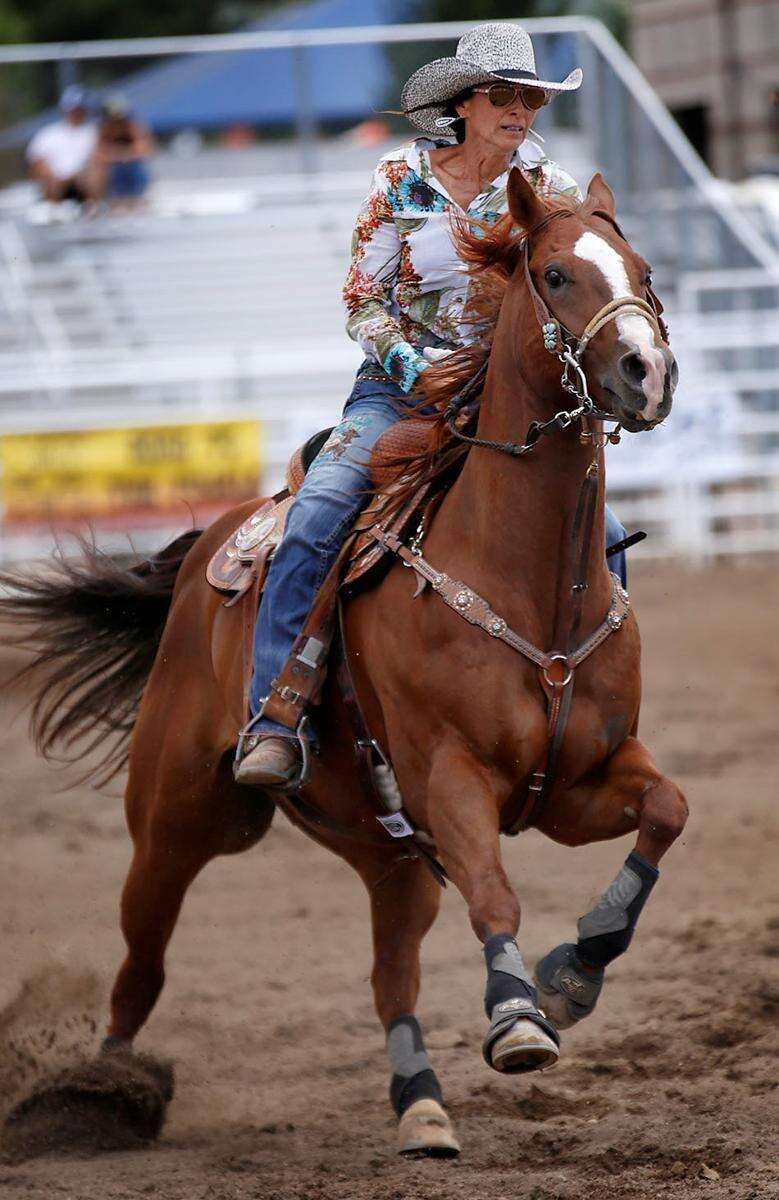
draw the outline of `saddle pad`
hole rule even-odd
[[[213,556],[208,565],[206,575],[209,584],[221,592],[240,595],[248,588],[260,564],[267,565],[283,535],[288,511],[295,498],[285,492],[263,502],[253,515],[242,523]],[[355,584],[386,559],[387,566],[393,565],[394,557],[371,536],[370,529],[381,520],[392,497],[391,493],[376,495],[357,519],[356,528],[359,532],[350,555],[348,568],[343,579],[343,586]],[[385,524],[385,528],[401,537],[424,501],[430,485],[417,491]]]
[[[327,428],[314,435],[292,455],[287,470],[287,490],[263,502],[254,514],[242,523],[211,559],[206,572],[208,582],[218,590],[240,596],[250,585],[256,574],[262,574],[283,535],[288,511],[310,465],[333,430]],[[385,524],[382,518],[398,488],[408,484],[408,479],[398,477],[399,463],[405,456],[422,452],[430,443],[433,432],[430,422],[408,416],[391,425],[377,442],[370,460],[374,484],[381,488],[358,518],[355,527],[359,534],[354,544],[343,584],[352,586],[379,565],[388,553],[370,534],[370,529],[377,523]],[[416,491],[385,525],[386,529],[402,537],[414,514],[421,506],[431,489],[429,484]]]

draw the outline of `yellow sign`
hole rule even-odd
[[[192,506],[225,507],[257,495],[262,462],[261,424],[253,420],[215,423],[9,435],[0,437],[0,484],[5,521],[53,521],[76,517],[92,518],[121,513],[180,508],[183,502]]]

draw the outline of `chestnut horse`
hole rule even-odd
[[[487,962],[487,1064],[502,1071],[550,1066],[558,1055],[559,1031],[593,1011],[608,963],[626,948],[663,856],[684,827],[687,806],[678,788],[660,772],[637,735],[640,694],[640,640],[633,610],[580,666],[555,777],[532,821],[547,837],[571,847],[636,832],[635,848],[595,908],[579,921],[577,940],[551,949],[530,977],[516,943],[521,907],[501,861],[500,832],[514,821],[547,742],[547,707],[534,662],[463,618],[430,589],[412,602],[415,574],[396,561],[379,585],[347,602],[344,635],[367,724],[392,764],[407,815],[431,839],[448,876],[463,896]],[[202,532],[185,535],[153,561],[129,571],[95,553],[39,580],[15,579],[15,593],[2,602],[6,615],[26,624],[40,661],[55,669],[39,690],[35,718],[44,751],[59,737],[120,735],[114,768],[132,730],[125,808],[135,853],[122,897],[121,918],[128,951],[113,988],[107,1050],[129,1046],[161,994],[164,954],[187,888],[211,858],[247,849],[267,831],[276,805],[267,794],[235,785],[230,767],[242,718],[242,615],[206,584],[205,566],[220,544],[257,506],[247,503]],[[632,431],[650,428],[669,411],[677,371],[660,326],[649,311],[649,267],[622,237],[614,220],[613,194],[596,175],[581,206],[539,198],[517,170],[509,181],[509,218],[462,241],[475,273],[501,294],[475,432],[478,438],[501,444],[565,407],[560,360],[540,328],[538,298],[574,341],[597,314],[607,313],[585,346],[586,379],[596,406]],[[572,595],[572,530],[582,481],[595,460],[600,468],[580,613],[581,641],[602,624],[617,592],[605,560],[602,425],[594,421],[589,441],[565,421],[523,458],[474,445],[424,537],[424,559],[474,589],[524,639],[547,652],[561,645]],[[304,797],[357,836],[347,837],[289,813],[309,833],[356,869],[370,895],[375,953],[372,984],[392,1066],[391,1092],[404,1153],[454,1154],[459,1149],[414,1013],[420,982],[420,943],[438,913],[440,887],[421,858],[411,858],[377,825],[358,778],[349,723],[337,685],[328,679],[317,719],[321,744]],[[421,382],[428,400],[450,398],[470,352],[426,372]]]

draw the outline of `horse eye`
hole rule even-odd
[[[651,290],[653,280],[651,271],[646,274],[644,282],[646,288]]]
[[[566,281],[566,279],[562,272],[554,268],[550,268],[545,273],[545,279],[550,288],[556,289],[562,286]]]

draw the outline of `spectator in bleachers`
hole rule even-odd
[[[142,201],[149,184],[149,170],[146,162],[155,149],[154,139],[148,128],[134,117],[127,99],[118,93],[107,98],[103,104],[101,124],[98,137],[97,160],[104,177],[106,198],[114,209],[131,209],[137,207]]]
[[[72,200],[80,204],[96,204],[101,199],[102,189],[95,156],[98,135],[96,125],[90,119],[89,106],[86,92],[74,84],[65,90],[59,102],[60,119],[41,128],[33,137],[27,148],[27,156],[31,176],[39,184],[44,199],[53,202]]]

